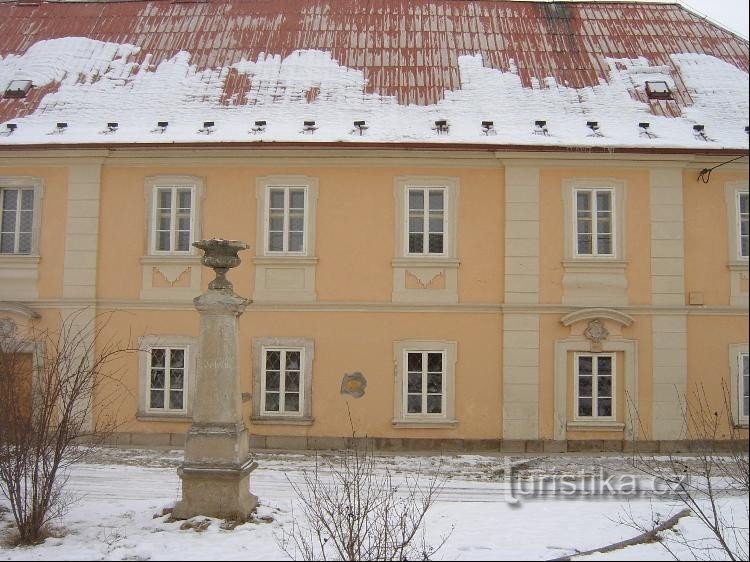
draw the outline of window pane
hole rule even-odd
[[[596,191],[597,210],[602,211],[611,210],[611,192],[605,191]]]
[[[150,390],[150,408],[164,408],[164,390]]]
[[[444,224],[443,221],[443,217],[442,213],[436,213],[432,212],[429,216],[429,233],[442,233]]]
[[[592,253],[592,238],[590,234],[582,234],[578,236],[578,254],[584,255]]]
[[[29,189],[25,189],[22,193],[22,203],[21,208],[25,210],[33,210],[33,190]]]
[[[603,214],[599,213],[597,217],[597,235],[611,234],[611,218],[609,214]]]
[[[423,234],[409,234],[409,253],[423,253]]]
[[[612,371],[612,357],[597,357],[597,372],[600,376],[605,375],[610,375]]]
[[[422,371],[422,353],[407,353],[407,371]]]
[[[597,403],[598,409],[597,416],[612,416],[612,402],[611,398],[600,398]]]
[[[280,372],[276,371],[266,371],[266,389],[270,391],[276,391],[280,390]]]
[[[165,371],[160,369],[153,369],[151,372],[151,389],[165,389]]]
[[[191,190],[187,189],[182,189],[178,191],[179,203],[179,208],[184,209],[191,209]]]
[[[578,393],[579,397],[591,397],[593,388],[592,383],[592,376],[580,376],[578,379]]]
[[[300,372],[287,372],[285,375],[285,392],[299,392],[300,388]]]
[[[296,213],[290,213],[289,224],[289,230],[294,231],[302,232],[304,229],[304,215]]]
[[[274,251],[283,251],[283,232],[270,232],[269,235],[269,250]]]
[[[281,351],[266,351],[266,370],[276,370],[280,369],[280,357]]]
[[[302,251],[303,247],[303,232],[291,232],[289,236],[289,244],[288,251]]]
[[[180,213],[177,217],[177,230],[185,231],[189,232],[190,228],[190,214]]]
[[[424,194],[423,190],[409,190],[409,210],[424,210]]]
[[[427,392],[431,394],[442,394],[442,374],[428,374],[427,379]]]
[[[270,192],[270,208],[275,209],[284,209],[284,190],[278,189],[271,189]]]
[[[442,357],[443,357],[441,353],[428,353],[427,368],[428,372],[442,372]]]
[[[584,375],[588,374],[588,375],[592,374],[592,356],[578,356],[578,370],[579,374]]]
[[[422,233],[424,224],[423,219],[422,215],[415,216],[413,215],[409,217],[409,233]]]
[[[744,214],[750,213],[750,195],[746,192],[740,193],[739,200],[739,204],[740,212]]]
[[[273,211],[269,217],[269,231],[276,231],[280,232],[283,231],[283,214],[275,211]]]
[[[3,201],[2,210],[13,210],[17,209],[18,189],[6,189],[2,191],[3,197]]]
[[[2,232],[11,233],[15,232],[17,211],[3,211],[2,218]]]
[[[444,234],[429,234],[429,253],[443,253],[443,242]]]
[[[592,398],[579,398],[578,405],[578,416],[592,416]]]
[[[576,195],[576,207],[578,211],[586,210],[590,210],[590,196],[589,192],[579,191]]]
[[[157,231],[169,231],[171,222],[171,217],[167,214],[161,214],[157,219]]]
[[[172,195],[171,190],[167,189],[159,189],[157,196],[157,204],[158,208],[163,209],[171,209],[171,199]]]
[[[186,231],[180,231],[177,235],[177,244],[176,251],[188,251],[190,248],[190,233]]]
[[[438,414],[442,412],[442,395],[427,395],[427,414]]]
[[[288,412],[299,412],[299,394],[295,393],[290,394],[285,394],[284,405],[284,410]]]
[[[15,249],[14,246],[14,235],[12,234],[4,233],[0,235],[0,252],[5,253],[13,253]]]
[[[170,389],[175,390],[180,390],[184,388],[184,371],[181,369],[170,370]]]
[[[29,254],[31,251],[31,233],[21,233],[19,236],[18,252],[24,254]]]
[[[441,190],[431,190],[429,193],[429,209],[434,210],[442,210],[444,207],[444,192]]]
[[[183,401],[184,393],[181,391],[173,391],[169,393],[170,397],[170,406],[169,404],[170,409],[179,410],[183,410]]]
[[[422,393],[422,377],[421,373],[417,373],[409,372],[408,375],[407,393]]]
[[[300,361],[301,353],[298,351],[290,351],[286,353],[286,368],[290,370],[300,370]]]
[[[304,190],[296,189],[294,190],[290,190],[290,209],[304,209]]]
[[[157,237],[157,250],[164,251],[170,251],[170,233],[166,232],[160,231]]]
[[[409,394],[407,398],[407,413],[422,413],[422,395],[413,395]]]
[[[612,378],[608,376],[606,377],[599,377],[597,382],[598,398],[612,398]]]
[[[22,232],[31,232],[32,228],[33,218],[33,213],[30,211],[21,211],[20,216],[20,221],[19,230]]]
[[[185,349],[172,349],[169,353],[169,366],[173,369],[182,369],[185,365]]]
[[[601,255],[608,255],[612,253],[611,235],[601,235],[597,237],[597,253]]]
[[[151,350],[151,363],[152,367],[165,367],[165,349],[161,348],[155,348]]]
[[[591,222],[590,217],[581,217],[579,216],[577,224],[578,232],[580,234],[591,234],[591,230],[592,226]]]
[[[279,394],[272,392],[267,392],[265,398],[265,407],[266,411],[279,412]]]

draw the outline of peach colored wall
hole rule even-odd
[[[735,357],[729,358],[729,344],[748,343],[749,329],[747,317],[691,316],[688,320],[688,396],[696,413],[699,398],[709,407],[710,413],[714,411],[722,412],[721,418],[725,421],[725,389],[728,394],[731,387],[730,370],[730,361],[736,361]],[[720,438],[727,435],[727,426],[722,422]]]
[[[704,305],[729,305],[730,278],[727,266],[729,260],[728,251],[728,220],[725,199],[725,183],[734,180],[747,180],[747,173],[737,171],[723,172],[719,170],[712,173],[709,184],[697,180],[698,171],[694,169],[684,171],[685,244],[686,250],[685,277],[687,292],[703,292]]]
[[[0,171],[0,175],[15,176],[29,176],[42,179],[44,187],[44,194],[41,211],[39,250],[41,258],[39,264],[39,279],[38,284],[39,298],[46,299],[58,298],[62,296],[62,288],[65,242],[68,171],[63,167],[2,167]]]
[[[252,392],[250,345],[253,337],[281,336],[304,337],[314,339],[312,411],[315,422],[311,427],[254,425],[249,421],[250,403],[245,404],[245,419],[254,434],[283,435],[344,436],[349,434],[347,403],[360,433],[375,437],[493,438],[501,436],[500,322],[495,314],[380,313],[255,312],[251,305],[240,320],[241,366],[242,392]],[[457,359],[455,377],[456,416],[459,421],[457,429],[393,429],[394,379],[393,342],[400,339],[449,340],[457,342]],[[120,311],[115,313],[107,332],[121,336],[130,332],[135,339],[145,334],[176,334],[198,336],[198,314],[190,312],[139,311],[137,315]],[[132,418],[137,410],[138,388],[138,354],[132,354],[122,361],[124,388],[121,421]],[[340,394],[342,376],[353,371],[362,371],[368,382],[365,396],[357,400]],[[121,427],[122,431],[164,432],[185,431],[186,425],[181,423],[132,421]]]
[[[648,217],[650,184],[648,171],[612,168],[606,169],[576,168],[544,168],[540,172],[540,303],[561,303],[563,291],[562,283],[563,273],[564,245],[571,242],[565,239],[564,221],[573,219],[564,216],[563,201],[563,185],[566,180],[583,179],[612,179],[625,182],[626,194],[625,223],[625,252],[628,263],[626,274],[628,286],[627,295],[631,304],[647,304],[651,301],[650,256],[650,222]]]
[[[242,255],[243,263],[233,274],[236,291],[250,295],[255,287],[251,257],[258,254],[256,235],[256,178],[269,175],[305,175],[319,178],[320,186],[317,210],[316,253],[319,260],[316,275],[318,301],[361,301],[390,302],[392,289],[391,261],[394,256],[395,212],[393,190],[396,176],[440,175],[458,177],[460,182],[458,217],[459,297],[462,302],[498,302],[502,299],[503,229],[503,187],[501,170],[436,169],[411,167],[373,168],[363,174],[361,168],[292,168],[238,167],[208,168],[105,167],[102,175],[101,244],[109,250],[99,254],[98,297],[103,298],[138,298],[141,282],[139,258],[145,254],[146,227],[144,185],[145,177],[160,175],[193,175],[206,178],[206,188],[202,211],[203,236],[241,239],[251,244],[251,250]]]

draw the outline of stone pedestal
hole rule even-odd
[[[238,319],[250,301],[234,294],[230,284],[223,276],[221,271],[221,283],[213,282],[208,291],[193,300],[200,314],[199,359],[195,381],[195,402],[193,406],[193,423],[187,435],[184,461],[178,472],[182,480],[182,498],[173,511],[173,518],[184,519],[199,515],[245,520],[257,506],[257,498],[249,492],[249,474],[257,465],[250,459],[248,433],[242,418],[242,407],[239,374],[238,339]],[[210,253],[206,250],[205,264]]]

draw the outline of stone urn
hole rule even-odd
[[[237,240],[227,240],[218,238],[210,239],[193,242],[193,246],[204,251],[201,261],[203,265],[212,268],[216,275],[215,279],[209,283],[208,288],[211,290],[224,290],[233,291],[233,284],[226,278],[226,274],[229,269],[236,267],[241,263],[238,252],[249,248],[248,244]]]

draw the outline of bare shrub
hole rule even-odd
[[[442,537],[439,544],[430,546],[425,537],[425,516],[436,500],[445,482],[439,471],[433,476],[418,474],[398,479],[387,469],[379,470],[373,448],[363,441],[352,438],[352,447],[329,459],[316,458],[315,470],[304,473],[301,484],[288,479],[302,510],[301,517],[294,516],[291,531],[277,538],[280,546],[290,558],[308,560],[429,560],[445,543],[448,536]]]
[[[723,404],[718,408],[712,407],[703,387],[698,388],[692,395],[683,411],[685,434],[691,453],[687,455],[671,454],[645,454],[638,450],[638,442],[634,441],[633,466],[650,477],[685,505],[709,532],[709,537],[692,540],[679,533],[663,534],[660,543],[677,560],[679,555],[676,547],[690,552],[695,559],[714,559],[718,550],[724,560],[748,560],[749,548],[748,502],[750,489],[750,468],[748,462],[748,439],[742,436],[733,420],[728,389],[723,385]],[[624,523],[640,530],[647,530],[648,526],[634,519],[631,514]],[[732,510],[727,499],[735,502],[742,497],[744,504],[742,510]]]
[[[67,479],[67,468],[86,457],[91,446],[102,441],[115,429],[116,404],[122,392],[115,362],[127,349],[101,337],[112,314],[96,315],[85,309],[68,314],[55,329],[30,327],[26,334],[5,333],[0,336],[0,473],[0,491],[8,499],[15,523],[20,544],[32,544],[44,539],[46,526],[66,510],[70,500],[63,492]],[[95,400],[101,414],[95,417],[91,415]]]

